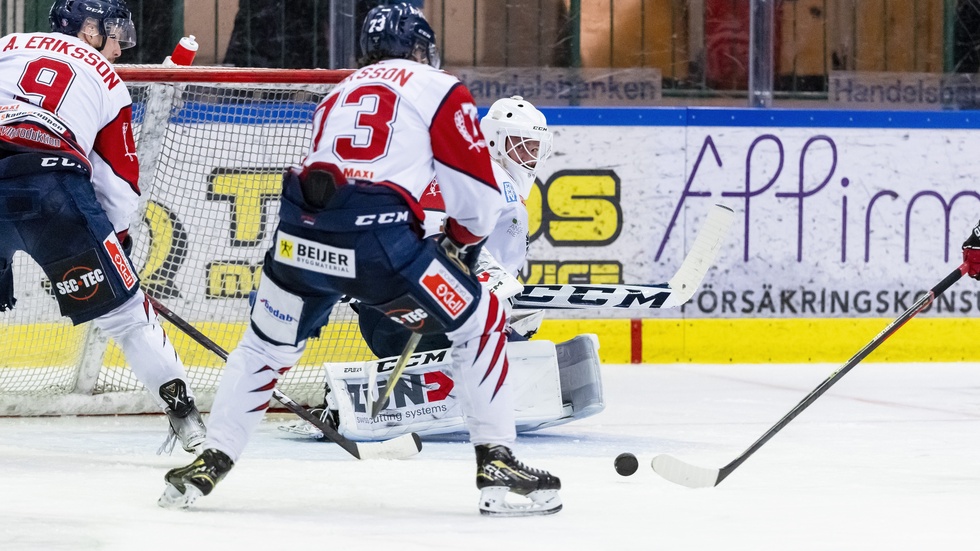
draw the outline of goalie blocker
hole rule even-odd
[[[333,421],[342,435],[354,441],[379,441],[414,432],[420,435],[462,433],[466,431],[457,389],[453,378],[451,353],[449,348],[414,353],[378,416],[373,419],[367,408],[368,377],[373,363],[381,377],[379,383],[383,385],[386,373],[392,370],[398,360],[397,356],[364,362],[336,362],[324,364],[329,391],[326,400]],[[598,354],[598,340],[595,334],[585,334],[556,345],[549,341],[511,342],[507,348],[511,367],[507,383],[512,385],[517,432],[532,431],[595,415],[604,409]],[[307,422],[280,427],[287,432],[320,438],[320,431]]]

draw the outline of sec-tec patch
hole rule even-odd
[[[457,319],[473,301],[474,297],[454,275],[438,261],[433,260],[419,279],[420,285],[443,309],[452,319]]]
[[[115,294],[107,278],[107,272],[96,249],[90,249],[74,257],[50,264],[43,268],[51,281],[52,291],[58,301],[62,314],[69,316],[83,312],[114,299]]]

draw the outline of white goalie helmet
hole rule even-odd
[[[521,180],[516,182],[525,196],[533,183],[536,172],[552,152],[553,136],[547,125],[546,117],[529,102],[518,95],[498,100],[492,104],[487,114],[481,121],[481,129],[488,143],[491,156],[498,162],[516,179]]]

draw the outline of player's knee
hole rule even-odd
[[[246,331],[234,352],[249,354],[266,362],[280,366],[291,366],[296,364],[305,350],[305,341],[295,345],[272,342],[257,332],[250,326]]]
[[[94,319],[93,323],[111,338],[118,340],[126,337],[131,332],[156,324],[155,313],[146,301],[145,297],[140,290],[135,295],[118,307],[105,314]]]

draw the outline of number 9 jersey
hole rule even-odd
[[[310,151],[303,164],[307,166],[319,161],[338,165],[349,179],[366,180],[393,188],[406,200],[420,221],[426,217],[418,202],[434,179],[439,182],[447,214],[466,231],[453,236],[470,244],[489,234],[497,222],[503,201],[492,170],[486,141],[481,132],[477,110],[471,94],[457,78],[430,66],[406,59],[388,59],[357,70],[340,83],[318,106],[314,116],[314,135]]]
[[[138,164],[132,128],[132,101],[125,84],[102,54],[76,37],[58,33],[15,33],[0,38],[0,151],[24,152],[38,151],[70,156],[86,164],[99,201],[117,233],[127,229],[139,205]]]

